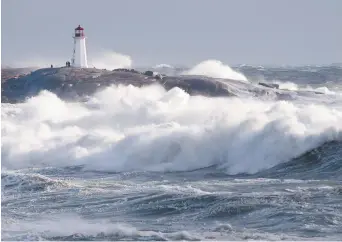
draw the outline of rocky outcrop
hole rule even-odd
[[[2,83],[2,102],[19,102],[23,101],[27,98],[38,94],[41,90],[48,90],[65,99],[78,99],[91,94],[103,88],[113,85],[133,85],[139,87],[149,85],[159,84],[167,90],[177,87],[182,89],[191,95],[202,95],[215,97],[228,96],[268,96],[272,98],[289,99],[295,93],[290,91],[278,90],[276,86],[254,84],[245,82],[223,79],[218,79],[202,76],[165,76],[152,71],[140,72],[133,69],[116,69],[112,71],[92,68],[77,68],[64,67],[60,68],[47,68],[34,71],[26,75],[15,78],[10,78]]]
[[[2,83],[10,79],[15,78],[19,78],[24,76],[28,74],[34,70],[39,69],[37,68],[2,68],[1,71],[1,81]]]
[[[257,84],[267,87],[272,88],[279,89],[279,84],[268,83],[264,83],[260,82]]]
[[[120,72],[124,72],[137,73],[141,73],[138,71],[133,69],[119,68],[118,69],[114,69],[113,71]]]

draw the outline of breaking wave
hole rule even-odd
[[[158,68],[156,69],[160,68],[164,68],[173,69],[174,67],[168,64],[158,64],[153,67],[154,68]]]
[[[280,89],[295,91],[307,91],[318,92],[329,95],[342,95],[342,93],[337,91],[331,90],[326,86],[323,86],[313,87],[309,85],[299,85],[295,83],[291,82],[278,82],[276,81],[271,83],[278,84]]]
[[[6,192],[9,191],[13,192],[24,191],[39,191],[44,190],[51,187],[66,186],[67,186],[67,183],[65,182],[55,180],[39,174],[28,174],[17,172],[3,171],[1,175],[1,184],[2,190]]]
[[[254,173],[265,170],[293,159],[329,141],[342,140],[342,110],[317,104],[302,105],[284,101],[263,101],[250,98],[210,98],[190,95],[178,88],[166,91],[159,86],[151,86],[140,88],[129,86],[111,86],[93,95],[86,103],[77,103],[65,102],[47,90],[21,104],[2,104],[2,165],[4,169],[52,166],[58,167],[80,165],[89,170],[106,171],[187,171],[216,165],[229,174]]]
[[[215,78],[221,78],[235,80],[243,81],[247,82],[248,81],[246,77],[242,74],[238,72],[235,71],[227,65],[223,64],[221,61],[215,60],[207,60],[202,62],[201,62],[183,73],[185,75],[202,75]]]
[[[7,233],[11,232],[20,231],[20,233],[13,239],[21,240],[99,240],[156,240],[160,241],[173,240],[199,240],[199,238],[185,231],[173,232],[166,232],[154,231],[140,230],[128,224],[118,223],[112,223],[106,220],[100,221],[88,221],[77,216],[64,215],[56,217],[51,217],[43,218],[33,223],[28,222],[20,224],[20,227],[16,224],[5,224],[3,227],[3,238],[7,238]]]
[[[111,70],[119,68],[131,68],[133,62],[130,56],[122,54],[112,51],[104,51],[102,52],[96,53],[96,54],[93,58],[89,60],[89,65],[100,69],[106,69]]]

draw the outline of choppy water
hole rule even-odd
[[[322,95],[307,94],[307,99],[295,96],[289,101],[244,96],[231,98],[192,97],[176,87],[168,92],[159,87],[109,87],[96,94],[84,103],[68,103],[49,92],[43,92],[24,103],[12,104],[2,104],[2,240],[238,240],[242,239],[293,240],[341,240],[342,234],[342,102],[339,86],[341,77],[334,67],[308,71],[307,79],[299,70],[254,68],[252,72],[241,67],[247,78],[256,80],[262,70],[264,78],[271,82],[277,82],[292,90],[324,90]],[[324,81],[318,82],[316,76],[323,77]],[[284,73],[291,79],[285,81]],[[296,75],[300,81],[295,82]]]

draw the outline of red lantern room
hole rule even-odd
[[[80,25],[76,28],[75,29],[75,37],[84,37],[84,30]]]

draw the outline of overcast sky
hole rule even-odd
[[[2,0],[1,26],[2,44],[2,64],[13,63],[19,60],[27,60],[31,58],[60,59],[65,61],[71,58],[73,42],[71,35],[74,29],[79,23],[85,28],[89,58],[102,50],[116,52],[131,56],[134,65],[143,66],[163,63],[174,64],[193,65],[206,59],[216,59],[231,65],[244,63],[251,64],[326,64],[342,62],[342,0],[179,0]]]

